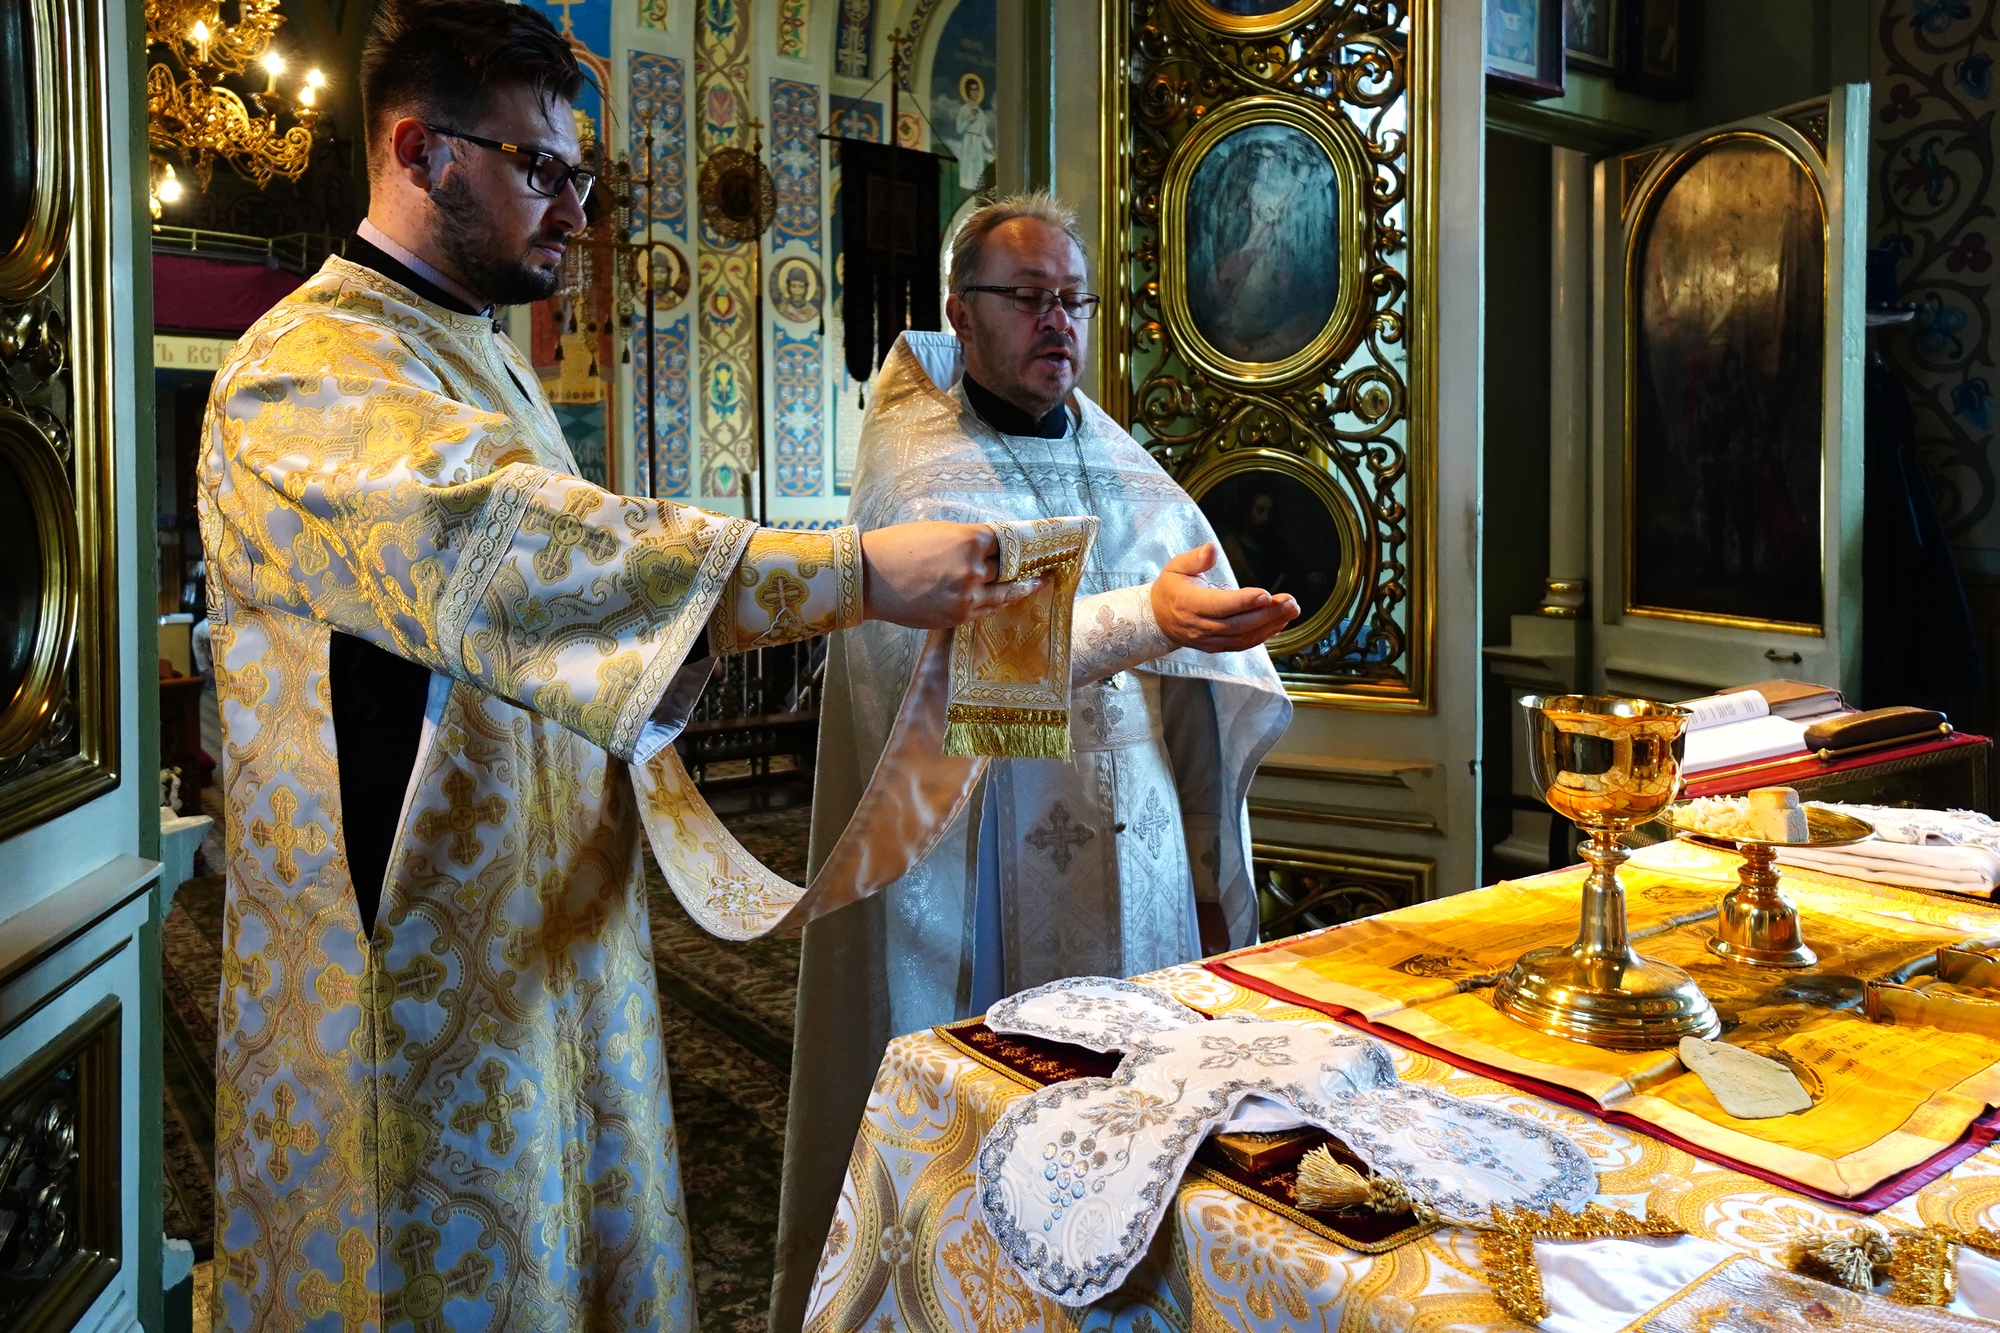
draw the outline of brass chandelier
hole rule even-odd
[[[218,158],[261,188],[277,175],[296,182],[309,165],[318,91],[326,82],[317,67],[307,72],[294,98],[279,92],[278,81],[287,64],[271,41],[284,20],[276,0],[239,0],[238,22],[222,23],[219,0],[147,0],[144,7],[149,49],[163,50],[165,58],[150,65],[147,76],[150,140],[153,149],[175,153],[205,192]],[[154,171],[154,210],[179,198],[180,187],[171,165],[163,162]],[[231,78],[254,83],[253,65],[262,69],[266,88],[243,95],[224,83]]]

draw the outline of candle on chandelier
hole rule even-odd
[[[277,78],[284,71],[285,63],[281,55],[276,50],[269,50],[262,56],[261,63],[267,74],[267,94],[275,94]]]
[[[190,35],[197,45],[198,63],[206,64],[208,59],[208,46],[210,39],[210,33],[205,21],[197,20],[190,31]]]

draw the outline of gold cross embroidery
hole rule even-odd
[[[319,1143],[318,1132],[310,1122],[294,1122],[291,1117],[296,1105],[296,1095],[288,1083],[279,1083],[272,1093],[272,1103],[277,1113],[275,1117],[260,1109],[251,1117],[251,1128],[255,1137],[273,1145],[268,1160],[271,1177],[280,1184],[287,1179],[291,1168],[288,1154],[295,1152],[302,1159],[316,1150]]]
[[[275,822],[268,822],[261,816],[251,821],[247,831],[256,846],[276,850],[272,865],[279,877],[288,884],[296,881],[300,869],[293,854],[295,850],[316,856],[327,846],[327,835],[317,822],[309,821],[303,825],[295,825],[294,818],[298,811],[297,797],[288,787],[279,787],[270,796],[270,806]]]
[[[471,866],[484,849],[477,829],[482,825],[501,826],[507,818],[510,808],[506,799],[496,793],[477,803],[473,801],[477,783],[469,772],[460,768],[445,778],[441,788],[449,803],[447,810],[427,809],[416,820],[416,832],[427,841],[448,832],[452,835],[448,853],[453,861],[463,866]]]
[[[518,1136],[509,1118],[515,1113],[527,1110],[533,1102],[534,1085],[523,1079],[512,1092],[506,1088],[507,1067],[496,1059],[487,1059],[477,1075],[478,1084],[487,1094],[482,1103],[463,1103],[454,1110],[451,1119],[452,1127],[462,1134],[472,1134],[481,1123],[489,1126],[489,1146],[492,1152],[502,1155],[510,1154]]]
[[[256,1287],[261,1270],[258,1262],[248,1248],[240,1250],[217,1250],[215,1277],[221,1282],[231,1283],[247,1293]]]
[[[240,955],[235,948],[225,950],[222,966],[222,992],[219,1018],[221,1027],[225,1033],[234,1031],[238,1022],[238,990],[247,990],[253,997],[262,995],[271,984],[272,974],[261,954]]]
[[[410,1223],[399,1233],[392,1248],[406,1275],[405,1285],[384,1304],[384,1324],[407,1322],[419,1333],[445,1333],[446,1325],[442,1318],[443,1306],[450,1297],[476,1298],[491,1276],[494,1267],[489,1259],[475,1251],[468,1251],[448,1270],[439,1274],[432,1264],[441,1239],[437,1231],[421,1223]]]
[[[557,679],[537,690],[531,702],[532,709],[586,737],[601,741],[609,737],[627,693],[643,674],[643,665],[638,652],[624,652],[605,660],[596,671],[598,688],[592,702],[585,704],[576,699],[567,681]]]
[[[800,614],[810,595],[809,586],[781,568],[767,576],[755,592],[755,602],[770,618],[769,635],[791,634],[802,618]]]
[[[537,577],[547,584],[556,583],[568,574],[571,551],[581,552],[591,564],[602,564],[618,553],[620,543],[612,532],[590,526],[583,520],[602,504],[598,496],[585,489],[578,489],[570,495],[560,513],[552,515],[541,509],[531,509],[522,524],[524,530],[547,534],[546,544],[534,557],[533,566]]]
[[[504,955],[515,965],[525,965],[539,950],[545,965],[545,986],[552,995],[564,995],[577,972],[569,954],[572,943],[595,939],[602,930],[608,915],[602,900],[593,900],[573,916],[565,909],[566,878],[562,871],[552,869],[545,874],[537,894],[543,912],[540,926],[517,928],[508,940]]]
[[[337,1310],[341,1316],[343,1327],[354,1328],[362,1326],[370,1313],[370,1295],[367,1284],[367,1274],[374,1261],[374,1249],[362,1229],[349,1227],[335,1247],[341,1266],[341,1278],[332,1284],[317,1270],[308,1272],[298,1283],[297,1294],[302,1312],[309,1317],[318,1317]]]

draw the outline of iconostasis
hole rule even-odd
[[[622,492],[674,498],[792,528],[830,528],[843,517],[866,396],[842,359],[838,144],[821,134],[882,141],[892,104],[899,109],[898,142],[941,155],[938,226],[946,232],[994,177],[996,0],[776,0],[527,0],[545,4],[605,94],[587,89],[578,100],[579,133],[609,159],[629,162],[630,183],[595,230],[609,242],[573,247],[568,290],[513,314],[512,335],[531,355],[583,474]],[[769,222],[757,239],[734,239],[714,224],[723,199],[704,200],[704,166],[730,149],[757,150],[770,177]],[[892,97],[891,54],[896,33],[908,39],[900,91]],[[709,194],[730,188],[711,171]]]

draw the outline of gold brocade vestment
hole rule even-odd
[[[200,496],[224,751],[228,877],[217,1106],[217,1329],[692,1329],[693,1300],[644,890],[634,778],[656,784],[709,664],[682,665],[705,624],[718,653],[822,633],[860,617],[859,554],[854,533],[777,533],[668,502],[616,496],[579,479],[531,367],[487,319],[451,313],[360,267],[335,259],[242,338],[212,390]],[[360,636],[433,672],[421,743],[372,933],[364,939],[344,850],[327,656],[334,630]]]

